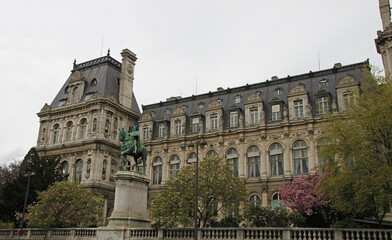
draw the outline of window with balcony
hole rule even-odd
[[[308,163],[308,148],[306,142],[302,140],[301,140],[294,142],[293,149],[294,171],[294,172],[296,175],[309,172]]]
[[[172,176],[178,174],[180,167],[180,159],[178,155],[173,155],[170,160],[170,176]]]
[[[273,143],[275,144],[272,144],[269,150],[270,166],[271,176],[282,175],[284,174],[284,164],[283,153],[283,149],[282,145],[278,143]]]
[[[248,172],[248,177],[251,178],[260,177],[260,151],[258,147],[256,146],[252,146],[248,149],[247,154]]]
[[[237,177],[239,176],[238,169],[238,151],[234,148],[232,148],[228,150],[226,154],[226,159],[229,165],[231,170],[232,170],[234,176]]]
[[[158,157],[154,159],[153,164],[153,183],[151,184],[161,184],[162,180],[162,159],[159,157]]]

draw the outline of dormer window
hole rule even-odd
[[[281,119],[281,111],[280,106],[281,108],[280,104],[276,104],[271,106],[271,116],[272,114],[271,120],[274,121],[280,121]]]
[[[200,128],[199,125],[199,118],[193,118],[192,121],[192,127],[191,132],[196,133],[198,133]]]
[[[234,103],[237,104],[241,102],[241,96],[237,95],[234,99]]]
[[[294,106],[295,116],[296,118],[301,117],[305,116],[304,115],[303,106],[303,101],[302,99],[300,100],[295,100],[294,102]]]
[[[204,109],[204,103],[199,103],[198,106],[199,109]]]
[[[168,107],[165,111],[166,115],[170,115],[171,113],[171,109],[169,108]]]
[[[160,123],[158,129],[158,138],[163,138],[165,134],[165,125],[164,123]]]
[[[238,112],[236,111],[232,111],[234,112],[230,112],[230,127],[233,128],[238,126]]]
[[[64,88],[64,93],[67,94],[69,93],[69,86],[66,86],[65,90]]]
[[[274,90],[274,97],[276,98],[280,98],[282,95],[282,89],[280,88],[278,88]]]
[[[96,86],[98,82],[99,81],[95,78],[93,78],[90,83],[90,86]]]
[[[319,89],[327,89],[328,87],[328,80],[324,79],[320,81],[319,84]]]
[[[66,104],[67,100],[68,99],[62,99],[59,101],[59,105],[57,106],[64,106]]]
[[[88,100],[92,98],[90,97],[92,97],[94,93],[87,93],[85,96],[85,100]]]
[[[320,97],[317,99],[318,103],[317,101],[318,107],[318,114],[321,115],[325,113],[329,112],[328,99],[328,97],[326,96],[322,96],[324,97]]]
[[[211,121],[211,130],[214,130],[218,128],[218,116],[216,114],[212,114],[210,119]]]
[[[251,124],[255,124],[259,122],[259,112],[257,107],[253,107],[255,108],[251,108],[250,111],[250,122]]]

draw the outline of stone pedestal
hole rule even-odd
[[[116,183],[115,196],[114,209],[112,214],[109,218],[109,227],[120,227],[141,228],[150,227],[150,222],[147,211],[147,197],[148,185],[150,181],[146,176],[138,172],[124,171],[120,171],[115,175]]]

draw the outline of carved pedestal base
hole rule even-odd
[[[147,197],[148,185],[150,181],[146,176],[137,172],[124,171],[120,171],[115,175],[116,183],[114,209],[112,214],[109,218],[109,227],[128,227],[133,228],[146,227],[150,227],[150,220],[148,219],[147,206]]]

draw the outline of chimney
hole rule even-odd
[[[133,98],[132,100],[133,93],[133,89],[134,71],[135,63],[137,59],[136,54],[135,54],[131,51],[128,49],[124,49],[121,54],[122,58],[121,76],[120,79],[119,100],[120,104],[127,108],[131,109]]]

